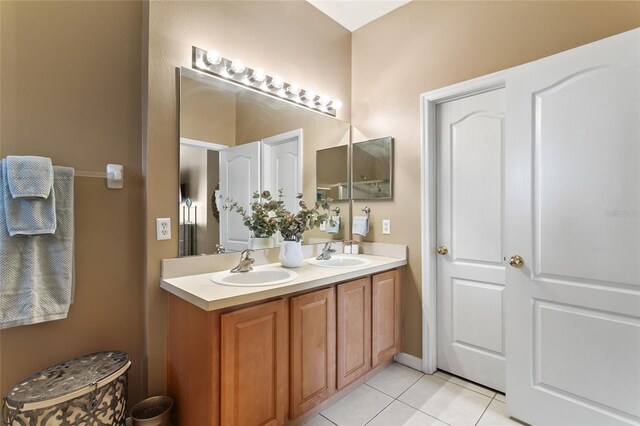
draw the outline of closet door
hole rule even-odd
[[[512,69],[507,78],[506,189],[507,260],[506,315],[507,346],[507,405],[509,414],[530,424],[595,425],[640,424],[640,28]]]
[[[439,247],[437,259],[437,366],[441,369],[497,390],[505,391],[504,293],[506,276],[503,260],[503,168],[505,105],[505,89],[503,88],[438,104],[436,112],[437,122],[437,243]]]

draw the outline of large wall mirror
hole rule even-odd
[[[251,234],[238,212],[229,212],[223,208],[224,200],[230,197],[245,207],[249,205],[253,192],[267,190],[275,194],[283,188],[287,208],[295,210],[297,203],[295,196],[300,192],[307,204],[313,204],[318,196],[316,178],[316,152],[336,147],[346,150],[350,140],[350,124],[319,113],[210,75],[187,68],[181,68],[179,82],[180,106],[180,139],[179,250],[180,256],[219,253],[222,245],[225,251],[235,251],[247,248]],[[304,233],[304,243],[346,239],[349,226],[349,209],[346,201],[335,200],[334,205],[340,207],[340,227],[329,231],[316,229]]]

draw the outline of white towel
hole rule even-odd
[[[3,182],[1,189],[4,207],[4,214],[6,221],[6,227],[10,236],[23,235],[32,235],[55,234],[56,227],[55,189],[52,187],[47,198],[13,198],[10,190],[8,173],[9,174],[8,158],[5,160],[1,160],[1,171]]]
[[[340,227],[340,217],[338,216],[337,216],[329,218],[326,222],[326,232],[330,234],[335,234],[339,233]]]
[[[73,267],[74,235],[73,200],[73,169],[65,167],[54,167],[54,188],[56,195],[56,209],[57,225],[55,234],[49,235],[26,236],[20,235],[10,237],[6,227],[6,217],[4,209],[4,202],[0,202],[0,329],[52,320],[66,318],[73,295],[74,284]],[[5,187],[4,179],[0,173],[0,186]],[[4,190],[0,194],[4,199]]]
[[[352,233],[357,235],[366,236],[369,231],[369,220],[367,216],[355,216],[353,219],[353,228]]]
[[[48,198],[53,188],[53,183],[54,179],[51,158],[32,156],[7,156],[6,160],[7,164],[7,180],[12,198],[40,198],[44,199]]]

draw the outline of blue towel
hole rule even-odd
[[[357,235],[366,236],[369,231],[369,220],[367,216],[356,216],[353,218],[352,229],[352,233]]]
[[[326,222],[326,232],[330,234],[335,234],[339,233],[340,227],[340,217],[338,216],[337,216],[329,218]]]
[[[73,298],[74,284],[74,270],[73,266],[74,254],[73,168],[65,167],[54,167],[54,190],[56,194],[56,215],[57,221],[55,234],[30,236],[18,235],[11,237],[7,231],[6,220],[5,203],[0,201],[0,329],[52,320],[65,318]],[[6,187],[4,176],[0,173],[0,187]],[[5,191],[0,191],[0,197],[5,198]]]
[[[40,198],[44,199],[48,198],[53,188],[54,176],[51,158],[32,156],[7,156],[6,160],[7,164],[7,180],[12,198]]]
[[[56,230],[55,188],[51,188],[47,198],[13,198],[11,192],[9,182],[9,158],[2,160],[1,170],[3,183],[0,189],[2,195],[4,207],[6,223],[6,227],[10,236],[23,235],[33,235],[54,234]]]

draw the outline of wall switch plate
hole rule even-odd
[[[391,233],[390,224],[390,220],[386,219],[387,220],[382,220],[382,233],[386,235],[392,234]]]
[[[171,223],[170,218],[156,218],[156,234],[157,240],[171,240]]]

